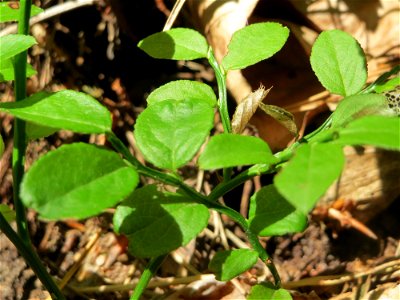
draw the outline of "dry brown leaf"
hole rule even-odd
[[[238,104],[232,119],[232,132],[239,134],[242,132],[249,121],[254,114],[260,104],[269,92],[272,87],[266,90],[264,86],[261,85],[256,91],[252,92]]]
[[[259,104],[260,107],[264,112],[272,117],[287,129],[288,129],[291,134],[296,137],[298,135],[298,131],[293,114],[292,114],[286,110],[278,106],[273,105],[269,105],[262,103]]]

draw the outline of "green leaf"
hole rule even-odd
[[[135,125],[135,136],[140,150],[146,159],[157,167],[171,170],[175,170],[188,162],[196,153],[207,137],[213,125],[214,110],[207,102],[200,102],[195,99],[186,99],[188,100],[176,101],[171,100],[158,102],[146,108],[139,116]]]
[[[14,80],[14,67],[11,59],[5,59],[7,60],[0,61],[0,82]],[[26,67],[26,77],[29,77],[34,75],[37,73],[35,69],[29,64],[27,64]]]
[[[370,145],[391,150],[400,150],[400,117],[367,116],[349,123],[345,128],[338,130],[339,138],[334,142],[344,145]]]
[[[35,162],[26,174],[22,182],[20,195],[25,205],[38,211],[42,218],[55,220],[69,218],[81,219],[99,214],[105,209],[113,206],[130,194],[138,183],[139,179],[137,172],[131,167],[116,153],[97,146],[81,143],[62,146],[56,150],[48,153]]]
[[[219,134],[211,138],[204,151],[200,156],[198,161],[200,168],[207,170],[254,164],[261,163],[271,164],[276,162],[276,160],[268,146],[262,139],[256,137],[233,134]]]
[[[400,76],[397,76],[381,84],[379,84],[374,88],[375,92],[380,93],[387,92],[385,91],[395,90],[399,85],[400,87]]]
[[[0,46],[1,44],[0,53],[0,60],[1,62],[14,56],[24,51],[29,48],[33,45],[36,44],[36,40],[31,36],[18,34],[8,34],[10,35],[2,36],[0,38]]]
[[[70,90],[64,90],[59,92],[49,94],[44,92],[38,93],[26,99],[16,102],[0,103],[0,110],[11,114],[26,121],[30,121],[39,125],[55,128],[65,129],[80,133],[103,133],[111,131],[112,122],[110,112],[95,99],[86,94]]]
[[[322,85],[332,93],[344,96],[349,96],[355,94],[361,90],[367,79],[367,72],[366,61],[364,53],[358,42],[350,35],[339,30],[329,30],[321,33],[317,39],[313,46],[310,60],[312,68]]]
[[[0,204],[0,212],[6,220],[6,221],[10,223],[16,219],[16,215],[15,211],[14,211],[8,206],[4,204]]]
[[[19,3],[15,1],[12,2],[1,2],[0,5],[0,23],[4,22],[17,21],[19,18],[20,11],[19,7],[13,9],[13,5],[17,5]],[[34,5],[31,6],[31,11],[30,15],[31,17],[36,15],[43,11],[44,10]]]
[[[207,57],[208,49],[208,45],[206,39],[201,34],[194,30],[186,28],[175,28],[170,30],[153,34],[140,41],[138,47],[154,58],[180,60],[190,60]]]
[[[122,203],[118,206],[114,216],[114,229],[116,232],[126,234],[129,240],[129,251],[134,255],[138,257],[155,257],[169,252],[181,246],[185,245],[191,240],[207,226],[209,215],[208,209],[204,205],[195,203],[190,199],[185,196],[175,193],[160,192],[155,185],[148,185],[144,187],[136,190]]]
[[[189,80],[179,80],[170,82],[156,89],[148,96],[147,101],[149,106],[155,103],[166,100],[171,100],[180,101],[188,99],[194,99],[208,103],[210,106],[214,107],[217,105],[217,101],[216,96],[211,87],[203,83]]]
[[[25,128],[26,134],[28,139],[31,140],[39,139],[45,137],[49,136],[58,131],[59,129],[43,126],[31,122],[27,122]]]
[[[341,146],[330,143],[328,144],[303,144],[297,151],[295,155],[278,175],[274,179],[274,183],[279,193],[283,196],[297,209],[306,215],[312,209],[318,200],[325,192],[328,188],[340,174],[344,164],[344,157]]]
[[[210,262],[208,268],[216,275],[216,279],[220,281],[228,281],[241,274],[252,267],[256,263],[258,258],[258,254],[256,251],[249,249],[236,249],[238,250],[223,251],[217,252],[213,258]]]
[[[0,157],[3,155],[5,147],[4,144],[2,136],[0,134]]]
[[[274,185],[269,185],[264,187],[255,193],[251,198],[249,213],[249,224],[252,231],[260,236],[273,236],[282,235],[287,233],[300,232],[305,229],[307,222],[307,217],[305,214],[298,210],[283,197],[279,194]]]
[[[332,115],[332,123],[331,127],[334,128],[342,127],[351,121],[366,115],[385,113],[388,111],[388,106],[386,98],[382,95],[376,94],[362,94],[360,95],[355,95],[347,97],[341,100],[338,105],[336,109]]]
[[[4,204],[0,204],[0,212],[6,220],[9,224],[10,223],[15,220],[15,211],[12,210],[9,206]]]
[[[225,70],[229,70],[242,69],[259,62],[272,56],[282,48],[286,41],[289,35],[289,29],[278,23],[270,22],[265,22],[263,23],[258,23],[247,26],[234,33],[228,47],[228,54],[222,59],[222,65]]]
[[[281,288],[277,289],[273,286],[273,284],[269,282],[263,282],[252,287],[249,295],[247,299],[250,300],[267,300],[265,299],[272,300],[292,300],[292,298],[290,294],[287,290]]]

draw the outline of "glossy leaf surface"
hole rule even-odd
[[[171,170],[175,170],[188,162],[196,153],[207,137],[213,125],[214,113],[214,109],[206,102],[200,102],[195,99],[186,99],[188,100],[176,101],[171,100],[158,102],[146,108],[139,116],[135,125],[135,135],[139,149],[143,154],[146,159],[157,167]]]
[[[325,192],[328,188],[341,173],[344,163],[344,157],[341,145],[329,144],[305,144],[299,147],[295,155],[278,175],[274,179],[275,186],[280,194],[286,198],[288,202],[301,212],[307,214],[314,206],[318,200]]]
[[[10,58],[26,50],[36,43],[36,40],[31,36],[24,35],[18,34],[11,34],[4,36],[0,37],[0,46],[1,44],[0,53],[0,60],[1,62]]]
[[[246,136],[234,134],[219,134],[211,138],[204,151],[200,156],[198,161],[200,168],[207,170],[254,164],[261,163],[275,163],[276,159],[273,155],[267,144],[259,138],[251,136]]]
[[[209,215],[208,209],[203,205],[195,203],[190,199],[185,196],[174,193],[165,193],[158,191],[156,185],[148,185],[144,187],[136,190],[121,204],[117,208],[114,218],[114,228],[116,232],[126,234],[129,240],[129,251],[134,255],[138,257],[153,257],[165,254],[181,246],[185,245],[207,226]]]
[[[292,298],[290,294],[287,290],[280,288],[281,289],[277,289],[269,282],[263,282],[252,287],[249,295],[247,299],[250,300],[260,300],[264,299],[279,300],[292,300]]]
[[[282,235],[288,233],[300,232],[304,230],[307,223],[307,219],[306,215],[298,210],[283,197],[279,194],[274,185],[268,185],[259,190],[251,197],[249,213],[249,223],[252,231],[261,236],[273,236]]]
[[[0,103],[0,110],[11,114],[26,121],[30,121],[39,125],[55,128],[65,129],[80,133],[103,133],[111,131],[112,122],[110,112],[95,99],[86,94],[70,90],[64,90],[59,92],[49,94],[41,92],[21,101],[16,102]]]
[[[216,96],[211,87],[206,84],[199,82],[188,80],[179,80],[170,82],[156,89],[148,96],[147,100],[148,106],[158,102],[166,100],[171,100],[180,101],[188,99],[195,99],[198,101],[209,103],[208,104],[213,107],[217,106],[217,101]]]
[[[139,42],[138,47],[154,58],[180,60],[190,60],[207,57],[208,47],[206,39],[198,32],[194,30],[186,28],[175,28],[167,31],[155,33],[147,37]]]
[[[216,279],[220,281],[228,281],[241,274],[249,269],[256,263],[258,258],[258,254],[256,251],[249,249],[236,249],[238,250],[223,251],[217,252],[210,262],[209,265],[209,269],[216,275]]]
[[[21,190],[21,198],[25,205],[36,210],[42,218],[56,220],[70,218],[82,219],[99,214],[105,209],[113,206],[130,194],[138,183],[139,179],[137,172],[124,161],[117,153],[92,145],[80,143],[61,146],[56,150],[49,152],[34,163],[23,179]]]
[[[355,94],[361,90],[367,79],[367,70],[365,56],[363,51],[359,44],[351,35],[339,30],[329,30],[321,33],[317,39],[313,46],[310,60],[312,68],[322,85],[332,93],[344,96],[349,96]]]
[[[20,9],[18,8],[14,8],[13,5],[18,5],[18,2],[14,1],[12,2],[1,2],[0,5],[0,23],[3,22],[17,21],[19,19]],[[34,5],[32,5],[30,15],[31,17],[38,14],[43,11],[42,9]]]
[[[265,22],[263,23],[258,23],[247,26],[239,30],[233,34],[232,39],[228,45],[228,54],[222,59],[222,65],[225,70],[229,70],[242,69],[259,62],[272,56],[282,48],[286,41],[289,35],[289,29],[278,23],[270,22]]]

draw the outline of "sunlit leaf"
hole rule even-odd
[[[9,1],[5,2],[0,2],[0,23],[5,22],[16,21],[19,19],[20,11],[19,6],[19,2],[15,1]],[[36,15],[43,11],[42,9],[34,5],[31,5],[31,10],[30,15],[31,17]]]
[[[0,53],[0,62],[8,59],[26,50],[36,43],[36,41],[32,36],[17,34],[8,34],[10,35],[1,36],[0,39],[0,46],[1,44]]]
[[[250,300],[262,300],[266,299],[273,300],[292,300],[290,293],[286,290],[282,288],[277,289],[269,282],[263,282],[252,287],[249,295],[247,299]]]

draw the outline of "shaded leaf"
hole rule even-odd
[[[212,137],[205,148],[204,152],[200,156],[198,161],[200,168],[207,170],[212,169],[226,168],[231,167],[245,165],[250,165],[260,163],[271,164],[277,161],[266,143],[261,139],[256,137],[233,134],[220,134]]]
[[[213,126],[214,110],[207,102],[200,102],[195,99],[188,99],[180,101],[167,100],[155,103],[144,110],[139,116],[135,125],[135,135],[139,149],[143,154],[146,159],[157,167],[171,170],[175,170],[188,162],[196,153],[204,142],[210,131]]]
[[[288,129],[291,134],[296,137],[298,134],[298,130],[295,121],[294,117],[291,113],[280,107],[273,105],[269,105],[262,103],[259,104],[260,107],[264,112],[272,117],[287,129]]]
[[[330,143],[328,144],[304,144],[298,148],[295,155],[283,169],[274,179],[274,183],[279,193],[283,196],[295,207],[306,215],[314,206],[320,197],[325,193],[328,188],[340,174],[344,165],[344,156],[340,145]]]
[[[322,85],[332,93],[344,96],[349,96],[355,94],[361,90],[367,79],[367,72],[366,61],[364,53],[358,42],[350,35],[339,30],[329,30],[321,33],[314,44],[312,50],[310,59],[312,68]]]
[[[250,300],[262,300],[266,299],[275,300],[292,300],[292,298],[290,294],[287,290],[281,288],[279,289],[275,288],[272,283],[268,282],[263,282],[252,287],[249,295],[247,299]]]
[[[148,106],[158,102],[166,100],[171,100],[180,101],[188,99],[196,99],[199,101],[204,101],[214,108],[217,104],[216,96],[211,87],[203,83],[189,80],[179,80],[170,82],[156,89],[148,96],[147,100]]]
[[[244,99],[239,103],[232,118],[232,132],[235,133],[240,134],[244,129],[247,124],[256,111],[259,105],[263,100],[272,88],[265,90],[264,86],[261,85],[257,90],[251,93]]]
[[[378,94],[362,94],[360,95],[355,95],[347,97],[341,100],[332,115],[332,123],[331,127],[334,128],[341,127],[353,120],[361,117],[367,115],[380,114],[384,114],[388,112],[388,106],[386,98],[382,95]]]
[[[16,215],[15,211],[11,209],[8,205],[4,204],[0,204],[0,212],[6,220],[6,221],[10,223],[16,219]]]
[[[282,235],[288,233],[300,232],[304,230],[307,224],[307,217],[305,214],[298,210],[283,197],[279,194],[274,185],[268,185],[259,190],[251,197],[249,213],[249,223],[251,230],[260,236],[273,236]]]
[[[20,11],[19,7],[18,2],[14,1],[10,2],[1,2],[0,5],[0,23],[3,22],[17,21],[19,18]],[[43,11],[44,10],[34,5],[31,5],[31,10],[30,15],[31,17],[36,15]]]
[[[155,185],[148,185],[144,187],[136,190],[122,203],[118,206],[114,216],[114,229],[116,232],[126,234],[129,240],[129,251],[134,255],[138,257],[153,257],[165,254],[181,246],[184,246],[206,227],[208,223],[209,214],[208,209],[204,205],[195,203],[190,199],[185,196],[175,193],[160,192]]]
[[[400,118],[396,117],[374,116],[367,116],[349,123],[345,128],[338,130],[339,138],[334,142],[343,145],[370,145],[391,150],[400,150]]]
[[[0,110],[11,114],[26,121],[30,121],[39,125],[55,128],[65,129],[80,133],[103,133],[111,131],[112,122],[110,112],[95,99],[86,94],[70,90],[64,90],[56,93],[47,93],[41,92],[21,101],[16,102],[0,103]]]
[[[264,22],[249,25],[235,32],[228,46],[228,54],[223,58],[222,63],[223,68],[226,70],[242,69],[259,62],[272,56],[282,48],[286,41],[289,35],[289,29],[278,23],[270,22]]]
[[[256,263],[258,258],[258,254],[256,251],[249,249],[236,249],[238,250],[222,251],[217,252],[210,262],[208,268],[216,275],[216,279],[222,281],[228,281],[241,274],[249,269]]]
[[[2,36],[0,38],[0,46],[1,44],[0,53],[0,63],[26,50],[36,43],[36,41],[32,36],[17,34],[8,34],[10,35]]]
[[[113,206],[131,193],[138,183],[139,179],[137,172],[124,161],[117,153],[92,145],[81,143],[64,145],[57,149],[48,153],[35,162],[23,178],[20,195],[24,204],[38,212],[42,218],[56,220],[70,218],[85,218],[99,214],[105,209]]]
[[[154,58],[180,60],[190,60],[207,57],[208,49],[208,45],[206,39],[198,32],[194,30],[186,28],[175,28],[170,30],[153,34],[140,41],[138,47]]]

